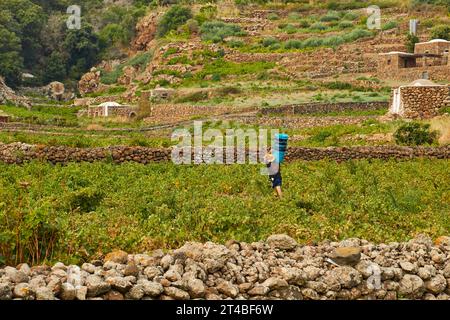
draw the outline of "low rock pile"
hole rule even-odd
[[[102,261],[98,260],[78,266],[73,265],[67,266],[60,262],[52,266],[40,266],[30,267],[26,264],[0,269],[0,300],[16,299],[39,300],[121,300],[125,299],[140,300],[173,300],[206,299],[213,300],[228,299],[249,300],[286,299],[292,300],[345,299],[429,299],[450,300],[450,237],[441,237],[434,244],[430,238],[422,236],[404,243],[375,244],[359,239],[350,239],[339,242],[324,242],[319,245],[302,246],[286,235],[275,235],[262,242],[248,243],[230,241],[225,245],[210,243],[187,243],[182,247],[169,253],[158,250],[149,255],[145,254],[130,255],[122,251],[116,251],[106,255]]]
[[[6,104],[11,103],[15,105],[22,106],[24,106],[30,109],[32,105],[29,99],[23,96],[16,94],[11,88],[6,85],[4,78],[0,76],[0,104]]]

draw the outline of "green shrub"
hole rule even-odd
[[[216,43],[221,42],[227,37],[234,36],[243,36],[247,34],[237,25],[233,24],[229,24],[219,21],[214,21],[212,22],[205,22],[201,27],[202,40],[207,41],[211,41]]]
[[[264,38],[262,41],[262,45],[265,47],[270,47],[274,45],[274,44],[278,44],[279,42],[279,40],[275,38],[271,37],[267,37],[269,38]]]
[[[307,19],[301,19],[299,22],[299,27],[304,28],[308,28],[312,25],[311,24]]]
[[[157,28],[157,36],[162,37],[171,31],[177,29],[181,26],[185,24],[188,20],[192,18],[192,11],[188,8],[177,5],[175,5],[168,10],[163,16],[159,22]]]
[[[419,43],[420,39],[415,35],[408,33],[406,43],[407,51],[411,53],[414,53],[415,48],[415,44],[418,43]]]
[[[288,18],[289,20],[293,20],[295,21],[299,19],[300,17],[300,15],[296,12],[291,12],[290,14],[289,12]]]
[[[387,23],[382,26],[382,30],[384,31],[396,28],[398,27],[398,22],[394,21],[391,21]]]
[[[343,17],[343,20],[346,20],[353,21],[359,18],[359,15],[355,13],[351,12],[346,13]]]
[[[288,34],[292,34],[297,32],[297,28],[293,25],[291,24],[289,24],[282,30]]]
[[[236,40],[234,39],[229,41],[228,40],[227,44],[229,47],[234,48],[239,48],[244,46],[245,45],[243,41],[239,40]]]
[[[350,21],[343,21],[338,24],[339,28],[344,29],[351,28],[353,27],[353,23]]]
[[[450,41],[450,26],[446,25],[441,25],[434,27],[431,31],[431,35],[432,39],[442,39]]]
[[[303,48],[303,44],[302,41],[298,40],[289,40],[285,42],[284,47],[284,48],[289,50],[290,49],[299,49]]]
[[[325,22],[335,21],[339,21],[340,19],[339,13],[331,11],[325,15],[320,18],[320,21]]]
[[[316,30],[323,31],[329,28],[324,24],[319,22],[316,23],[312,24],[310,27],[311,30]]]
[[[268,18],[268,19],[273,21],[274,20],[279,20],[279,16],[275,13],[270,13],[267,18]]]
[[[430,145],[436,142],[438,136],[438,132],[430,130],[430,124],[423,124],[415,122],[411,122],[403,125],[397,129],[394,135],[395,140],[397,144],[402,145],[410,145],[414,146],[421,145]]]
[[[182,56],[172,58],[166,63],[169,65],[183,64],[184,65],[191,65],[195,64],[185,55],[182,55]]]
[[[323,40],[322,45],[332,47],[336,47],[346,42],[345,41],[341,36],[330,36],[332,37],[328,37]]]

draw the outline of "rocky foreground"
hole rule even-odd
[[[339,242],[325,242],[315,246],[298,245],[293,239],[285,235],[273,235],[265,241],[248,244],[231,241],[224,246],[212,243],[188,243],[179,249],[166,254],[159,249],[150,255],[142,254],[132,255],[122,251],[115,251],[105,256],[103,261],[98,260],[78,266],[67,266],[59,262],[52,266],[35,266],[30,268],[27,264],[10,267],[0,268],[0,300],[19,299],[36,300],[122,300],[127,299],[138,300],[241,299],[385,299],[392,300],[405,298],[409,299],[450,300],[450,237],[440,237],[433,243],[431,239],[423,235],[404,243],[375,244],[359,239],[350,239]]]

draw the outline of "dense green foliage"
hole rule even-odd
[[[192,18],[192,13],[190,9],[186,7],[175,5],[168,10],[161,19],[158,24],[157,35],[161,37],[165,36],[169,31],[175,30],[184,24],[190,19]]]
[[[102,0],[91,1],[85,0],[75,3],[81,7],[81,30],[68,29],[66,23],[68,16],[65,11],[73,2],[65,0],[42,1],[34,0],[1,0],[0,5],[0,36],[2,40],[0,44],[0,75],[4,76],[8,84],[14,87],[21,84],[21,72],[29,72],[36,76],[35,84],[42,85],[54,80],[77,79],[92,66],[102,58],[116,58],[121,56],[121,46],[127,46],[134,35],[137,19],[146,13],[145,3],[138,1],[130,6],[105,5]]]
[[[226,37],[235,36],[242,36],[246,34],[238,25],[230,24],[218,21],[213,21],[211,22],[205,22],[201,27],[202,39],[206,41],[219,42],[223,41]]]
[[[38,263],[45,260],[75,262],[91,259],[97,255],[118,248],[131,252],[180,246],[188,240],[224,242],[228,240],[255,241],[275,233],[286,233],[303,242],[359,237],[375,241],[404,241],[422,231],[438,237],[450,231],[448,173],[446,160],[415,160],[406,162],[360,161],[337,164],[330,161],[290,163],[282,167],[285,184],[285,198],[280,201],[273,195],[268,179],[260,174],[260,166],[241,165],[225,166],[177,166],[170,164],[151,165],[127,164],[120,166],[102,163],[53,166],[49,164],[33,163],[20,166],[0,164],[0,255],[12,264],[24,261]]]
[[[438,132],[430,130],[430,124],[423,124],[415,122],[403,124],[395,133],[394,136],[397,143],[403,145],[423,145],[427,144],[429,145],[435,143],[438,137]]]
[[[450,26],[446,25],[440,25],[435,27],[430,31],[432,31],[431,36],[432,39],[442,39],[450,41]]]

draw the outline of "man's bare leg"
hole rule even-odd
[[[277,193],[277,195],[280,197],[278,198],[282,198],[282,190],[280,186],[276,186],[278,187],[275,187],[275,189]]]

